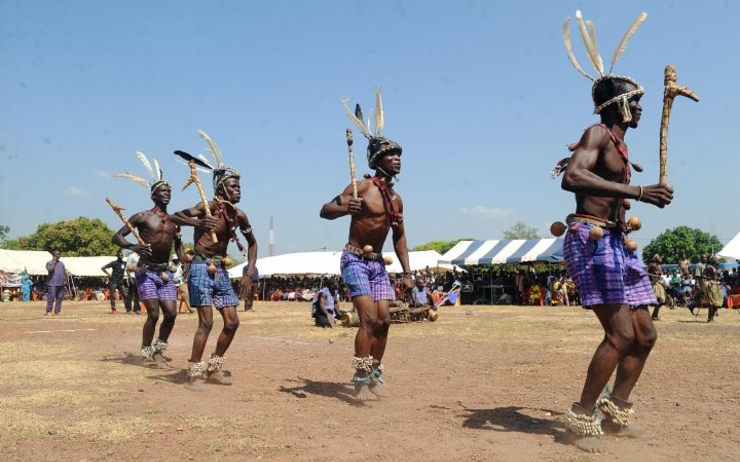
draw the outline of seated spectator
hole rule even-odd
[[[416,280],[416,284],[411,293],[410,308],[423,308],[427,309],[430,308],[436,309],[434,305],[434,298],[426,286],[424,277],[418,276]]]
[[[335,279],[331,278],[326,280],[324,285],[314,298],[312,306],[312,315],[315,319],[315,325],[318,327],[333,327],[336,320],[340,318],[342,313],[339,309],[338,290],[338,286]]]
[[[528,295],[529,297],[529,305],[540,305],[544,303],[544,300],[540,286],[535,282],[529,289]]]

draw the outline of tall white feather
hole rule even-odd
[[[617,61],[621,55],[625,50],[628,42],[631,37],[645,20],[646,20],[648,16],[646,12],[641,12],[639,16],[635,19],[626,32],[615,50],[611,60],[610,68],[608,73],[611,73],[614,66]]]
[[[155,182],[161,181],[162,179],[162,172],[159,164],[156,158],[154,158],[153,161],[156,174]]]
[[[573,51],[572,44],[570,37],[570,24],[571,18],[567,17],[563,25],[563,39],[569,59],[572,64],[576,70],[590,80],[593,81],[594,77],[586,73],[578,61]]]
[[[149,182],[148,181],[144,179],[127,173],[122,173],[124,174],[114,174],[115,177],[117,177],[129,179],[148,188],[151,186]]]
[[[364,121],[358,119],[355,115],[350,109],[347,104],[348,98],[341,101],[345,111],[350,119],[358,128],[367,139],[370,139],[372,136]]]
[[[153,181],[155,177],[153,169],[149,161],[146,156],[142,152],[138,151],[136,153],[137,156],[141,161],[144,165]]]
[[[597,39],[596,38],[595,27],[594,23],[590,20],[586,20],[586,23],[589,35],[590,40],[593,46],[595,51],[595,55],[598,61],[598,69],[600,74],[603,75],[604,73],[603,62],[600,53]]]
[[[601,76],[603,76],[603,69],[600,69],[599,65],[600,59],[596,50],[595,45],[591,41],[585,21],[584,21],[580,10],[577,10],[575,15],[577,20],[582,39],[586,48],[587,54],[594,68],[599,74]]]
[[[376,97],[376,105],[374,115],[374,121],[373,123],[375,131],[375,136],[381,136],[384,128],[384,114],[382,100],[382,89],[378,87],[375,89]]]
[[[219,168],[223,167],[224,165],[220,150],[214,141],[202,130],[198,130],[199,136],[205,140],[209,146],[209,150],[214,158],[216,163]]]

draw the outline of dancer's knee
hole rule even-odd
[[[231,319],[224,322],[224,330],[228,332],[235,332],[238,328],[240,324],[240,320],[236,317],[233,319]]]
[[[607,340],[610,345],[616,350],[621,353],[625,353],[632,347],[635,342],[635,336],[634,332],[630,329],[622,329],[624,330],[619,330],[607,336]]]
[[[378,317],[375,324],[375,329],[377,330],[386,331],[389,329],[391,322],[391,318],[389,313],[385,313],[384,315]]]
[[[211,318],[210,320],[201,320],[198,329],[206,332],[210,332],[213,328],[214,322]]]
[[[655,345],[657,341],[658,337],[657,331],[654,327],[651,331],[647,332],[640,336],[639,340],[639,344],[640,348],[647,350],[651,350]]]
[[[177,311],[173,310],[174,311],[165,310],[163,314],[165,322],[166,321],[174,321],[177,315]]]

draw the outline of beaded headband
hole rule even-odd
[[[607,106],[617,103],[624,121],[629,123],[632,117],[629,108],[629,99],[634,96],[645,94],[644,88],[631,78],[612,74],[613,67],[624,51],[630,38],[647,18],[647,14],[643,12],[635,19],[626,32],[612,55],[609,72],[605,74],[603,64],[595,34],[595,27],[592,21],[583,19],[579,9],[575,15],[588,57],[599,77],[595,78],[584,71],[574,54],[570,38],[570,17],[566,18],[563,27],[563,38],[568,56],[570,61],[577,71],[593,82],[592,91],[592,98],[595,102],[595,94],[597,86],[605,80],[619,80],[627,82],[635,86],[635,90],[618,95],[599,105],[595,106],[594,113],[598,114]]]
[[[364,136],[368,139],[367,157],[369,169],[377,169],[377,161],[390,151],[396,151],[400,154],[402,150],[401,146],[397,143],[382,135],[384,124],[384,115],[382,103],[382,92],[380,88],[376,88],[376,105],[372,119],[368,117],[368,123],[366,124],[363,119],[363,115],[359,104],[356,105],[354,114],[346,104],[348,99],[343,100],[342,104],[351,121],[357,126]],[[371,131],[369,127],[371,119],[374,131]]]
[[[154,165],[153,167],[145,155],[141,152],[136,151],[136,154],[143,164],[148,172],[151,179],[151,182],[143,178],[132,175],[128,173],[116,174],[113,176],[129,179],[150,189],[151,194],[158,188],[165,185],[169,186],[168,182],[162,178],[162,171],[156,158],[152,159]]]

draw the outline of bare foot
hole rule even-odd
[[[214,371],[216,372],[206,373],[206,382],[210,384],[223,385],[228,386],[232,385],[232,381],[230,377],[226,376],[223,371]]]
[[[153,356],[153,362],[157,364],[159,366],[166,366],[167,364],[168,363],[172,361],[172,359],[164,356],[161,352],[155,352]]]
[[[564,438],[566,443],[571,444],[583,451],[591,453],[609,453],[608,446],[602,439],[596,436],[580,436],[566,430]]]
[[[370,390],[373,394],[379,398],[385,398],[389,396],[389,393],[386,385],[382,382],[376,382],[374,385],[370,386]]]
[[[204,378],[200,377],[193,378],[187,378],[185,384],[185,388],[191,391],[200,392],[205,389],[205,382]]]
[[[620,426],[606,419],[601,422],[603,432],[607,435],[612,436],[626,438],[652,438],[656,435],[654,433],[631,426],[627,427]]]
[[[377,399],[377,395],[372,392],[367,384],[362,384],[364,385],[355,386],[356,395],[355,393],[355,398],[361,401],[365,401]]]

